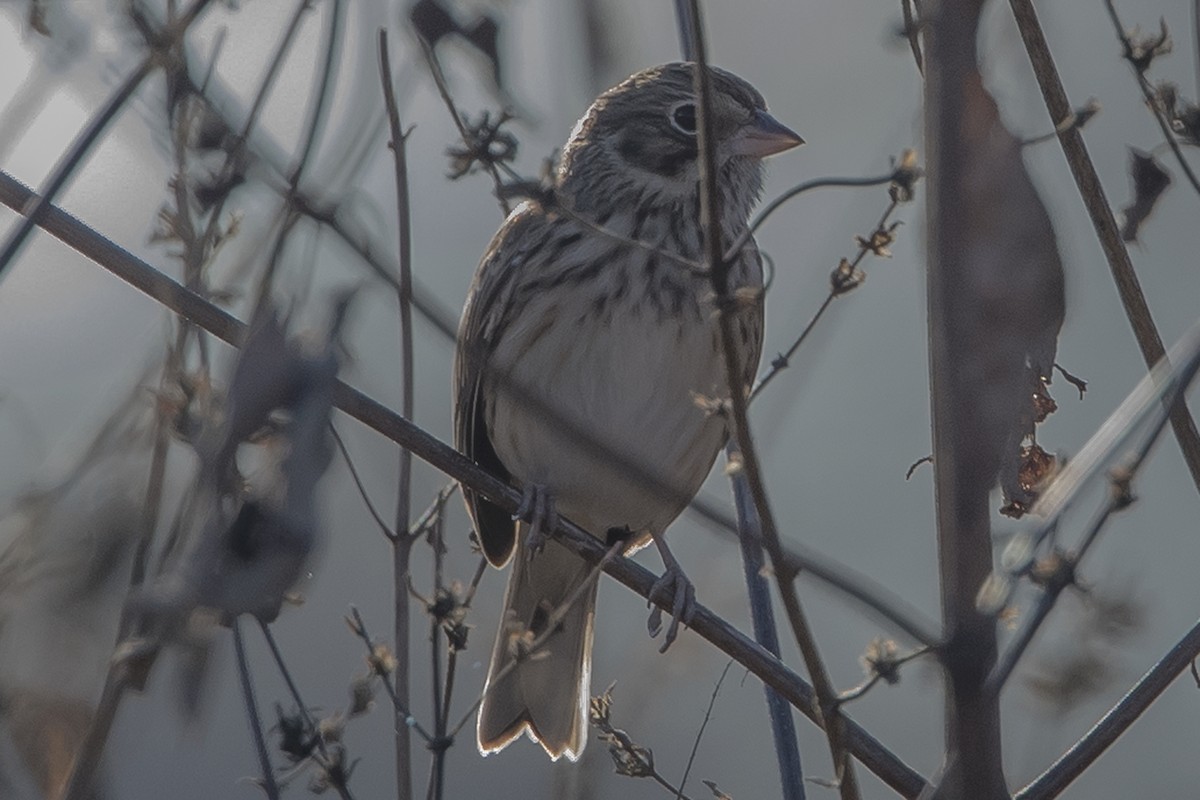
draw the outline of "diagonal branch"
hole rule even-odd
[[[1143,676],[1120,701],[1103,716],[1090,730],[1039,777],[1013,795],[1014,800],[1048,800],[1059,795],[1100,757],[1106,749],[1128,730],[1174,681],[1190,663],[1200,656],[1200,622],[1197,622],[1178,643]]]
[[[1164,344],[1153,320],[1144,294],[1094,166],[1078,129],[1069,126],[1060,132],[1059,140],[1094,227],[1140,350],[1148,367],[1153,367],[1165,354]],[[1052,121],[1057,123],[1071,114],[1072,110],[1031,0],[1009,0],[1015,19],[1026,48]],[[1172,428],[1196,487],[1200,492],[1200,432],[1184,401],[1178,401],[1171,407],[1170,418]]]
[[[153,299],[233,346],[239,346],[245,337],[247,325],[55,207],[50,209],[41,224],[47,231]],[[516,511],[522,499],[519,492],[428,433],[361,392],[339,381],[335,388],[335,406],[449,476],[466,485],[508,511]],[[706,608],[698,605],[690,626],[692,630],[738,662],[785,698],[791,705],[818,724],[822,717],[811,686],[774,656]],[[850,753],[895,791],[908,798],[917,798],[927,781],[849,717],[841,716],[845,726],[845,744]],[[594,565],[607,553],[601,541],[564,519],[554,533],[565,546]],[[628,558],[617,558],[605,566],[605,573],[646,599],[657,577]],[[0,201],[6,204],[29,191],[0,172]]]

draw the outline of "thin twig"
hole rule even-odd
[[[765,564],[760,523],[745,477],[739,470],[730,476],[738,524],[738,537],[755,640],[778,659],[781,652],[768,581],[764,574]],[[803,768],[792,710],[780,695],[769,687],[764,687],[776,758],[779,768],[783,800],[806,800]],[[736,444],[731,441],[726,445],[726,460],[730,459],[736,451]]]
[[[830,290],[817,311],[789,347],[773,359],[768,370],[759,380],[750,393],[749,402],[753,401],[779,373],[788,367],[790,361],[835,299],[845,294],[857,284],[850,285],[831,280]],[[844,273],[848,280],[854,280],[858,267],[867,254],[873,251],[872,243],[879,231],[888,236],[892,235],[887,229],[887,223],[900,202],[894,198],[881,216],[870,237],[857,237],[859,248],[853,259],[847,263]],[[841,264],[833,273],[835,277],[843,273],[843,268]]]
[[[1145,363],[1151,367],[1163,357],[1165,350],[1113,214],[1078,128],[1069,128],[1060,133],[1059,140],[1107,261]],[[1010,4],[1052,121],[1056,123],[1071,114],[1071,108],[1036,13],[1032,0],[1010,0]],[[1200,492],[1200,432],[1185,404],[1178,402],[1171,407],[1171,422],[1173,430],[1196,487]]]
[[[682,776],[678,788],[676,796],[678,800],[682,799],[687,780],[694,762],[699,746],[708,723],[711,718],[714,706],[721,687],[734,661],[730,660],[726,664],[712,692],[703,720],[695,738]]]
[[[397,724],[401,724],[411,728],[424,740],[427,745],[433,741],[433,736],[422,726],[417,718],[411,713],[411,709],[400,701],[391,682],[387,681],[387,675],[378,673],[384,688],[397,714]],[[364,644],[367,650],[369,662],[375,658],[375,649],[377,644],[365,627],[365,622],[357,608],[351,606],[351,617],[347,618],[348,623],[355,634]]]
[[[894,171],[886,175],[861,178],[841,177],[821,178],[803,182],[785,191],[771,201],[758,212],[750,226],[736,239],[723,256],[724,261],[730,261],[742,250],[762,225],[777,211],[784,205],[800,195],[819,188],[850,187],[869,187],[889,184],[895,182],[899,175],[899,171]]]
[[[690,0],[694,39],[695,85],[697,98],[700,193],[700,223],[704,233],[704,254],[719,311],[718,323],[735,438],[742,466],[759,519],[764,543],[771,558],[784,607],[813,684],[828,740],[839,790],[843,800],[857,800],[860,795],[855,771],[845,748],[843,723],[835,705],[836,695],[803,610],[791,575],[783,574],[784,561],[777,526],[767,497],[765,484],[748,420],[748,397],[741,387],[743,366],[740,362],[729,282],[729,262],[725,260],[721,243],[719,189],[717,184],[716,149],[713,140],[711,77],[707,65],[702,16],[698,0]]]
[[[280,792],[270,760],[264,737],[245,650],[244,641],[239,619],[234,619],[231,626],[234,640],[236,662],[246,713],[262,774],[260,785],[269,800],[279,800]]]
[[[406,157],[406,137],[402,129],[392,83],[386,31],[382,29],[378,32],[379,66],[390,132],[396,183],[399,248],[399,269],[397,288],[400,322],[400,340],[402,389],[401,414],[406,419],[413,419],[414,382],[411,301],[412,296],[411,243],[411,228]],[[393,562],[394,629],[397,665],[394,675],[394,687],[399,703],[409,707],[409,648],[410,602],[407,589],[413,538],[406,536],[392,538]],[[412,797],[411,744],[408,728],[398,718],[395,727],[395,751],[398,799],[408,800]],[[412,453],[402,447],[399,452],[399,468],[395,532],[408,531],[411,515],[411,475]],[[435,717],[440,705],[435,701]]]
[[[360,496],[373,519],[386,537],[390,540],[396,540],[396,534],[383,518],[370,498],[351,457],[344,441],[334,426],[331,421],[330,431],[356,486]]]

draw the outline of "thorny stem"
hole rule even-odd
[[[1166,354],[1163,342],[1154,322],[1127,249],[1121,238],[1113,213],[1078,128],[1068,128],[1060,134],[1059,139],[1084,204],[1089,214],[1144,360],[1148,367],[1155,364]],[[1072,112],[1069,102],[1031,0],[1010,0],[1010,4],[1052,121],[1062,120]],[[1196,487],[1200,492],[1200,432],[1185,404],[1177,401],[1171,406],[1170,417],[1173,430]]]
[[[400,337],[402,388],[401,414],[406,419],[413,420],[414,383],[411,301],[412,297],[411,230],[406,155],[406,137],[402,129],[392,83],[386,31],[381,29],[378,38],[381,81],[387,111],[395,169],[399,244],[399,271],[397,289],[400,318]],[[394,630],[397,664],[393,680],[398,703],[409,708],[409,647],[410,601],[407,589],[413,538],[399,533],[408,531],[411,514],[411,451],[401,447],[400,454],[395,531],[397,535],[391,540],[393,555]],[[397,718],[395,728],[395,751],[398,799],[409,800],[412,796],[411,745],[408,727]]]
[[[704,234],[704,254],[719,311],[718,319],[735,439],[742,458],[742,466],[760,521],[764,544],[770,556],[785,609],[811,678],[819,702],[820,716],[827,734],[838,787],[843,800],[857,800],[860,795],[855,771],[845,749],[843,723],[835,705],[836,695],[800,602],[792,575],[783,574],[784,560],[780,539],[768,498],[748,419],[748,398],[742,390],[742,366],[740,362],[729,287],[729,262],[724,259],[722,248],[715,148],[713,142],[711,80],[707,66],[702,17],[698,0],[689,0],[694,22],[694,77],[697,97],[700,188],[700,221]]]
[[[401,703],[391,682],[387,681],[387,675],[378,673],[385,691],[388,695],[397,714],[397,724],[411,727],[424,740],[427,745],[433,741],[432,735],[425,729],[411,712],[408,706]],[[373,658],[376,644],[365,627],[365,622],[357,608],[351,606],[351,617],[346,619],[352,631],[365,645],[369,658]]]
[[[830,290],[817,311],[789,347],[773,359],[769,369],[760,379],[751,392],[748,402],[752,402],[780,372],[787,368],[790,361],[832,303],[835,298],[844,294],[848,290],[832,284]],[[869,238],[859,237],[859,250],[848,266],[852,275],[868,252],[872,251],[870,245],[875,233],[886,230],[886,224],[900,203],[894,198],[883,213]]]

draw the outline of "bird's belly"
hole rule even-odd
[[[661,531],[679,514],[704,480],[726,435],[722,419],[708,415],[697,401],[699,397],[724,398],[727,392],[714,319],[666,317],[653,313],[578,314],[560,306],[546,314],[532,315],[526,330],[504,337],[513,345],[497,349],[493,363],[507,372],[516,389],[494,391],[488,429],[499,459],[522,485],[539,484],[551,490],[560,512],[600,537],[610,528],[627,527],[638,533]]]

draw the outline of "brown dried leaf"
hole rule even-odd
[[[963,248],[956,271],[960,280],[941,301],[950,305],[956,331],[965,340],[965,363],[959,364],[957,394],[968,399],[979,418],[970,423],[978,432],[970,457],[978,462],[963,467],[998,476],[1008,502],[1007,513],[1022,513],[1034,499],[1021,483],[1022,442],[1033,433],[1039,411],[1033,396],[1043,388],[1042,377],[1051,375],[1057,349],[1057,339],[1065,313],[1064,275],[1053,224],[1024,163],[1021,142],[1003,126],[997,105],[975,71],[966,82],[966,100],[962,131],[963,167],[961,199],[969,226],[963,233]]]

